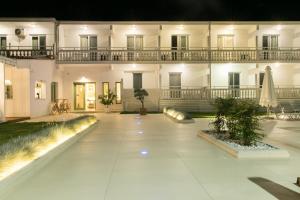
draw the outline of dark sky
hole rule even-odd
[[[119,21],[124,20],[209,20],[294,20],[300,20],[300,0],[250,0],[171,0],[118,0],[100,0],[96,1],[84,0],[63,1],[51,0],[30,1],[8,0],[2,0],[1,7],[0,17],[54,17],[59,20],[115,20]],[[7,9],[3,9],[5,4]]]

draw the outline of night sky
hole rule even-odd
[[[98,20],[102,21],[113,20],[119,21],[128,20],[145,20],[149,21],[154,20],[240,20],[246,21],[257,20],[300,20],[300,0],[250,0],[186,0],[138,0],[100,0],[96,1],[82,0],[64,1],[50,0],[30,1],[4,0],[1,2],[0,17],[53,17],[59,20]]]

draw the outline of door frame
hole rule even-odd
[[[73,82],[73,97],[74,103],[73,101],[74,110],[86,110],[85,107],[86,107],[85,96],[85,88],[86,90],[85,86],[85,82]],[[81,109],[76,108],[76,85],[83,85],[84,87],[84,100],[83,104],[84,103],[83,107],[85,108]]]
[[[94,84],[95,86],[95,110],[96,112],[96,107],[97,105],[96,100],[97,102],[96,98],[97,94],[96,96],[97,87],[96,89],[96,82],[94,81],[90,81],[92,82],[73,82],[73,97],[74,101],[73,105],[74,103],[73,107],[74,105],[74,110],[86,110],[86,84]],[[84,85],[84,109],[75,109],[76,105],[76,98],[75,93],[76,95],[75,85]]]

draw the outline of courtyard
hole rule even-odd
[[[112,114],[96,114],[99,124],[94,129],[52,160],[48,165],[34,172],[26,179],[22,180],[4,199],[9,200],[46,200],[55,199],[60,200],[94,199],[117,200],[121,199],[136,200],[151,200],[155,199],[170,200],[178,199],[199,200],[211,199],[220,200],[237,200],[244,199],[267,200],[278,199],[247,178],[254,177],[261,177],[272,181],[290,190],[293,194],[286,194],[287,200],[299,197],[300,189],[294,184],[299,176],[300,154],[300,124],[296,122],[279,121],[277,120],[263,121],[263,127],[267,135],[265,141],[288,150],[290,154],[290,159],[237,159],[197,136],[198,130],[208,128],[209,119],[195,119],[195,123],[189,124],[181,124],[175,123],[163,115],[159,114],[150,114],[146,116],[141,116],[132,114],[126,115]]]

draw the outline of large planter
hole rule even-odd
[[[111,111],[110,107],[104,107],[104,112],[106,113],[110,113]]]
[[[269,148],[263,149],[262,147],[261,149],[257,148],[246,147],[242,148],[237,145],[233,145],[222,140],[218,139],[210,134],[207,133],[203,131],[198,131],[198,136],[205,140],[209,142],[228,153],[232,156],[236,158],[264,158],[264,159],[268,158],[272,159],[273,158],[289,158],[289,154],[286,150],[278,148],[268,144],[262,143],[263,144]]]

